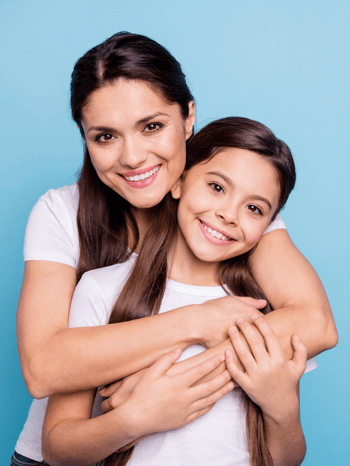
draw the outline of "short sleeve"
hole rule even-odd
[[[278,214],[276,217],[276,218],[267,228],[264,233],[265,234],[271,231],[279,229],[286,229],[286,226],[280,215]]]
[[[79,242],[76,217],[78,205],[78,194],[77,185],[63,187],[57,190],[50,190],[40,198],[32,210],[28,222],[25,235],[24,254],[24,260],[44,260],[58,262],[69,265],[76,268],[79,260]]]
[[[76,287],[72,300],[69,318],[69,327],[83,327],[104,325],[108,323],[108,319],[109,313],[102,292],[94,279],[87,273],[83,275],[83,276]]]

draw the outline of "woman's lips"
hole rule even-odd
[[[206,223],[198,219],[197,220],[200,228],[203,234],[206,238],[207,239],[214,244],[219,245],[226,245],[230,244],[234,241],[237,241],[232,237],[230,236],[226,233],[221,230],[215,228],[214,226],[206,224]]]
[[[161,165],[157,165],[152,167],[147,168],[137,171],[131,171],[121,174],[121,175],[127,184],[132,187],[138,189],[150,186],[155,180],[161,168]]]

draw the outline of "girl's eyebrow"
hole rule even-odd
[[[220,172],[217,172],[214,171],[206,173],[210,175],[215,175],[221,177],[230,187],[234,187],[234,186],[231,179],[225,175]],[[270,211],[272,208],[272,206],[270,202],[267,198],[257,195],[253,195],[249,197],[254,200],[259,200],[265,203],[266,203]]]

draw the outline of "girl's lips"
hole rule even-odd
[[[137,171],[132,171],[125,173],[121,175],[124,180],[127,184],[129,186],[133,188],[139,189],[147,187],[151,185],[156,179],[161,169],[161,165],[158,165],[151,167]],[[140,178],[141,175],[145,175],[147,178],[135,180],[131,178]],[[125,178],[128,177],[129,179]]]
[[[214,227],[201,221],[201,220],[197,219],[200,228],[204,236],[211,242],[216,245],[225,245],[232,244],[232,242],[236,240],[221,230],[217,229]],[[221,239],[214,236],[209,232],[207,228],[209,228],[217,233],[220,233],[228,239]]]

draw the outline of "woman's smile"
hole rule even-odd
[[[147,187],[151,185],[155,180],[161,168],[161,164],[153,167],[147,168],[137,171],[130,171],[126,173],[120,174],[125,180],[127,184],[133,188],[139,189]]]

